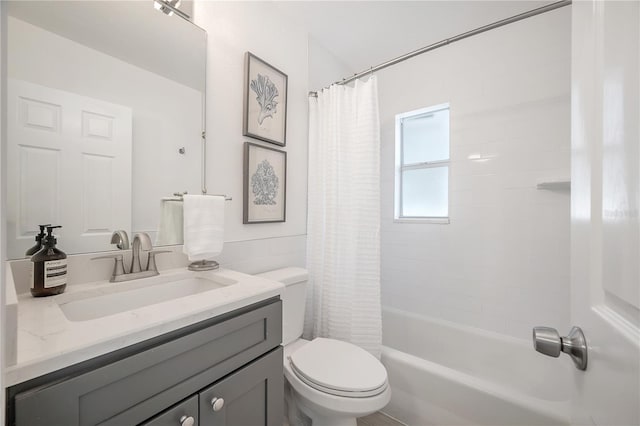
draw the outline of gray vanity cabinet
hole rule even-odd
[[[144,425],[151,426],[180,425],[187,419],[186,425],[204,425],[281,426],[283,418],[283,379],[282,320],[281,301],[275,298],[183,328],[121,350],[10,388],[8,393],[7,426],[103,426]],[[215,397],[224,399],[224,403],[218,401],[215,412],[210,402]]]

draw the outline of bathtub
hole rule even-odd
[[[383,311],[383,342],[382,361],[387,369],[392,390],[392,402],[382,411],[411,426],[444,425],[520,425],[524,426],[543,425],[569,425],[569,402],[572,378],[572,364],[569,359],[549,358],[535,352],[530,342],[478,329],[385,307]]]

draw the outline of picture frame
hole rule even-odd
[[[243,135],[281,146],[286,146],[287,99],[288,93],[288,76],[284,73],[251,53],[245,52],[245,73],[243,119]]]
[[[287,153],[277,149],[245,141],[244,145],[243,202],[243,224],[286,222],[286,197]]]

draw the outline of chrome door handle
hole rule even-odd
[[[556,329],[547,327],[533,327],[533,345],[535,350],[545,355],[553,357],[559,357],[561,352],[568,354],[572,359],[576,367],[581,370],[586,370],[587,366],[587,347],[586,340],[582,331],[579,327],[573,327],[567,336],[561,338]]]

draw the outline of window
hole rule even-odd
[[[449,151],[449,105],[445,104],[396,115],[396,165],[395,220],[400,221],[419,221],[441,223],[448,223],[448,185],[450,156]]]

